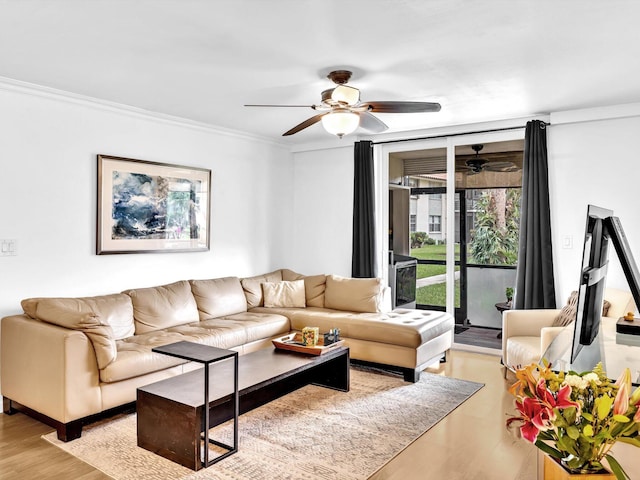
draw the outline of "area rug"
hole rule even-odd
[[[350,480],[366,479],[481,388],[482,384],[431,374],[423,373],[419,382],[412,384],[404,382],[401,377],[361,368],[351,368],[351,392],[342,392],[311,385],[305,387],[241,416],[239,423],[239,451],[209,468],[195,472],[136,446],[136,414],[123,415],[85,427],[81,438],[67,443],[57,440],[55,433],[44,435],[45,439],[117,480],[160,480],[171,479],[194,480],[274,480],[331,479]],[[229,442],[230,424],[211,429],[211,437]]]

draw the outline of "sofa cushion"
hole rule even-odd
[[[539,362],[542,352],[540,351],[541,341],[539,336],[516,336],[508,338],[506,349],[506,359],[504,359],[506,366],[513,369],[520,368],[529,364]]]
[[[382,279],[378,278],[352,278],[342,277],[335,275],[328,275],[326,278],[326,287],[324,295],[324,308],[356,312],[374,313],[383,311],[383,291],[384,291]]]
[[[131,300],[129,296],[124,294],[111,294],[107,295],[90,297],[79,297],[76,299],[69,299],[59,298],[55,300],[76,302],[74,300],[79,300],[87,304],[95,314],[99,316],[102,322],[108,324],[112,329],[114,339],[117,340],[134,335],[135,329],[133,315],[133,308]],[[33,318],[36,318],[35,311],[38,304],[43,298],[24,299],[22,303],[24,312]]]
[[[112,383],[136,377],[186,363],[186,360],[157,353],[151,351],[152,348],[184,340],[183,336],[179,333],[160,330],[137,335],[117,341],[117,360],[99,371],[101,382]]]
[[[292,281],[272,282],[266,282],[262,283],[264,302],[264,307],[294,307],[303,308],[306,306],[305,293],[305,284],[304,280],[296,280]]]
[[[300,274],[288,269],[282,269],[282,276],[284,281],[304,280],[305,288],[305,298],[306,306],[324,308],[324,297],[326,286],[326,275],[322,274],[317,275],[307,276]]]
[[[226,349],[238,347],[254,341],[284,335],[290,331],[289,319],[278,314],[242,312],[237,314],[172,327],[162,330],[143,333],[117,342],[118,359],[99,372],[102,383],[111,383],[147,374],[185,363],[185,360],[152,352],[151,348],[179,341],[188,341]]]
[[[247,306],[248,309],[264,305],[262,288],[261,284],[267,282],[279,282],[283,280],[281,270],[277,270],[266,274],[241,279],[241,283],[245,294]]]
[[[322,308],[308,307],[304,309],[268,309],[264,307],[257,307],[249,312],[273,312],[288,316],[291,322],[291,329],[300,331],[307,326],[318,327],[320,332],[324,333],[334,328],[338,328],[344,338],[362,340],[395,345],[405,347],[416,348],[435,338],[445,334],[453,335],[454,325],[454,320],[452,316],[444,312],[423,310],[398,309],[385,313],[356,313]]]
[[[111,310],[108,305],[123,305],[122,299],[115,294],[103,297],[73,298],[40,298],[23,300],[22,305],[26,314],[36,319],[70,329],[81,331],[86,334],[93,346],[95,352],[98,368],[102,369],[114,361],[117,355],[116,345],[112,328],[108,323],[109,315],[114,315],[118,309]]]
[[[173,327],[166,331],[178,333],[187,341],[191,341],[221,348],[234,348],[257,340],[266,339],[279,335],[287,334],[290,330],[290,323],[287,317],[273,313],[263,307],[258,307],[265,309],[266,313],[246,312]]]
[[[204,320],[212,318],[235,314],[247,311],[247,304],[245,295],[241,284],[239,278],[235,277],[226,277],[224,278],[201,280],[190,280],[191,289],[197,305],[200,320]]]
[[[199,320],[198,308],[188,281],[180,281],[168,285],[146,288],[128,290],[123,292],[131,297],[134,311],[135,330],[137,334],[158,330]]]

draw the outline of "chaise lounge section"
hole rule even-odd
[[[82,425],[95,417],[135,402],[137,387],[198,368],[183,360],[154,353],[151,348],[183,340],[239,351],[240,355],[263,348],[272,348],[272,340],[308,326],[318,326],[321,332],[338,327],[354,360],[380,365],[403,372],[407,381],[418,381],[421,370],[447,353],[453,342],[454,318],[443,312],[388,308],[388,289],[380,279],[354,279],[330,275],[303,276],[285,268],[267,274],[242,279],[234,277],[176,282],[168,285],[128,290],[117,294],[80,298],[30,298],[22,301],[23,314],[5,317],[2,321],[0,361],[4,413],[24,411],[55,427],[61,440],[67,441],[81,436]]]

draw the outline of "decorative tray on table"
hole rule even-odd
[[[287,350],[314,355],[321,355],[335,348],[344,344],[344,340],[339,340],[328,345],[324,345],[324,339],[321,335],[318,339],[318,344],[315,346],[305,346],[302,342],[302,334],[298,332],[299,333],[293,333],[272,341],[275,347],[279,349]]]

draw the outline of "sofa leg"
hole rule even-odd
[[[8,415],[12,415],[18,412],[12,405],[12,403],[10,399],[6,397],[3,397],[3,413]]]
[[[81,420],[78,420],[67,423],[61,423],[56,425],[57,437],[60,440],[66,442],[74,440],[81,437],[82,429],[83,424]]]
[[[448,361],[449,351],[450,350],[446,350],[442,355],[440,359],[440,363],[445,363]]]
[[[56,429],[58,439],[65,442],[80,438],[84,421],[84,419],[80,419],[65,423],[60,422],[25,406],[13,401],[7,397],[3,397],[3,411],[5,414],[12,415],[17,412],[21,412]]]
[[[403,373],[404,379],[404,381],[414,383],[418,382],[420,378],[421,370],[415,369],[405,369]]]

